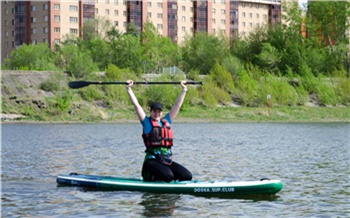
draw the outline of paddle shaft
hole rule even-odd
[[[68,83],[68,86],[73,89],[76,89],[85,87],[89,85],[127,85],[127,83],[125,82],[111,82],[93,81],[72,81]],[[155,82],[139,81],[135,81],[134,84],[154,85],[167,84],[181,84],[181,82]],[[202,82],[191,81],[187,81],[185,85],[189,85],[202,84]]]

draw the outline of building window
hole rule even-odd
[[[225,10],[223,9],[221,9],[221,14],[225,14]]]
[[[31,6],[31,9],[32,11],[36,11],[36,6]],[[5,11],[8,12],[8,11]],[[8,14],[8,13],[5,13]],[[7,9],[6,9],[7,10]]]
[[[252,13],[249,13],[249,17],[252,18]]]
[[[36,34],[36,29],[34,27],[32,30],[31,28],[31,33],[34,34]]]
[[[245,17],[245,12],[242,12],[242,17]]]
[[[212,19],[212,23],[215,24],[216,22],[216,20],[214,19]]]
[[[256,4],[256,8],[258,9],[259,8],[259,4]]]
[[[59,44],[60,43],[60,39],[55,39],[54,42],[55,44]]]
[[[127,15],[126,11],[123,11],[123,16],[126,16]]]
[[[162,3],[157,3],[157,7],[162,8]]]
[[[9,32],[7,30],[5,33],[6,38],[7,37],[9,36]]]
[[[157,28],[158,30],[162,29],[162,24],[157,24]]]
[[[46,27],[44,27],[43,30],[44,33],[48,33],[48,28]]]
[[[117,16],[118,16],[119,13],[118,10],[114,10],[114,15]]]
[[[70,28],[70,33],[73,34],[77,34],[78,33],[78,29],[74,28]]]
[[[46,4],[43,5],[43,10],[48,10],[48,5]]]
[[[182,32],[185,32],[186,30],[185,26],[182,26],[181,30],[182,28]]]
[[[157,13],[157,18],[162,18],[162,14],[161,13]]]
[[[242,7],[245,7],[245,3],[243,1],[242,3]]]
[[[5,48],[8,48],[8,42],[5,42]]]
[[[109,0],[105,0],[105,3],[108,4],[109,4]]]
[[[43,42],[48,44],[49,40],[48,42],[48,39],[45,38],[43,41]]]
[[[249,21],[249,26],[252,27],[253,26],[251,21],[250,23]]]
[[[148,7],[152,7],[152,2],[149,2],[147,3]]]
[[[114,0],[114,4],[117,5],[118,5],[118,0]]]
[[[114,21],[114,26],[118,26],[119,25],[118,21]]]
[[[32,44],[35,44],[33,45],[37,44],[37,40],[32,40]]]
[[[60,20],[60,16],[56,15],[54,17],[54,21],[59,22]]]
[[[109,9],[105,9],[105,14],[108,15],[109,15]]]
[[[187,9],[185,8],[187,7],[183,6],[181,7],[182,11],[185,11]]]
[[[221,19],[221,24],[225,24],[226,23],[225,19]]]
[[[78,23],[78,18],[76,17],[70,17],[70,23]]]
[[[98,14],[98,8],[95,8],[95,14]]]
[[[59,27],[55,27],[54,30],[55,33],[59,33],[60,32],[60,28]]]
[[[150,19],[152,17],[152,13],[148,12],[147,15]]]
[[[185,16],[181,16],[183,17],[181,18],[184,23],[186,21],[186,17]]]
[[[70,11],[77,11],[78,9],[78,7],[74,5],[70,5],[69,8]]]
[[[127,26],[127,22],[123,22],[123,27],[126,27]]]
[[[216,9],[214,7],[212,10],[213,15],[214,14],[216,13]]]
[[[45,20],[43,21],[48,21],[48,16],[45,15],[43,19]]]
[[[54,4],[54,10],[60,10],[60,5],[58,4]]]
[[[242,22],[242,26],[245,27],[245,22]]]
[[[36,23],[36,17],[31,17],[31,23]]]
[[[265,14],[264,13],[263,18],[267,20],[267,15]]]

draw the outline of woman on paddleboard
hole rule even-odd
[[[142,137],[146,148],[146,154],[142,169],[142,176],[145,181],[163,181],[168,182],[175,180],[183,181],[192,179],[192,175],[191,172],[181,165],[173,161],[172,160],[172,155],[171,148],[173,144],[173,137],[170,125],[178,113],[184,100],[187,90],[186,81],[181,81],[182,90],[176,100],[170,111],[163,117],[163,109],[161,104],[157,102],[150,104],[150,116],[146,116],[145,112],[139,103],[131,88],[134,82],[128,79],[126,87],[128,95],[134,106],[137,115],[143,127],[143,133]]]

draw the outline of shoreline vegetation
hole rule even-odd
[[[300,106],[296,107],[270,108],[270,119],[268,116],[268,108],[249,108],[243,107],[235,108],[229,107],[214,109],[209,109],[191,108],[181,112],[173,123],[350,123],[350,113],[348,108],[344,107],[321,107]],[[127,123],[138,123],[137,116],[129,109],[124,110],[126,111],[115,110],[116,115],[112,118],[106,119],[99,119],[91,117],[79,120],[60,118],[62,119],[42,120],[37,120],[16,114],[1,114],[1,118],[2,124],[11,123],[28,123],[45,124],[49,123],[56,124],[68,124],[91,123],[106,123],[110,124]]]
[[[80,89],[69,89],[67,83],[74,79],[62,73],[53,72],[19,71],[2,71],[2,98],[1,119],[2,123],[137,123],[138,121],[131,104],[127,98],[124,85],[110,85],[106,86],[94,85]],[[340,122],[350,123],[349,105],[338,104],[334,105],[321,105],[314,95],[309,95],[304,105],[278,105],[273,97],[270,102],[265,98],[266,102],[255,106],[244,106],[232,95],[226,104],[219,101],[214,101],[214,105],[210,105],[203,100],[204,96],[198,93],[199,88],[203,93],[203,86],[189,86],[189,90],[183,106],[174,123],[190,123],[211,122],[215,123],[234,122],[264,122],[269,123],[288,122],[292,123],[297,122]],[[153,94],[165,89],[168,96],[176,96],[179,90],[177,86],[166,86],[162,85],[150,86],[139,85],[134,88],[147,112],[148,98],[155,97],[155,99],[164,102],[165,112],[170,109],[167,102],[172,100],[163,99],[163,95],[158,97]],[[103,80],[105,76],[100,73],[95,79]],[[208,83],[207,78],[197,78],[204,81],[204,84]],[[150,75],[147,79],[156,80],[154,75]],[[163,80],[163,75],[157,75]],[[219,99],[214,95],[214,99]]]
[[[67,85],[69,81],[81,80],[86,81],[123,82],[127,80],[161,82],[186,80],[191,81],[202,81],[204,85],[189,85],[187,94],[181,110],[175,122],[350,122],[350,56],[348,31],[349,3],[329,1],[308,3],[306,14],[294,2],[284,2],[282,15],[289,25],[279,23],[262,26],[246,35],[234,34],[233,38],[222,34],[209,34],[201,32],[186,36],[181,43],[175,43],[168,37],[162,36],[152,22],[148,21],[144,23],[140,31],[132,22],[127,25],[125,32],[120,32],[113,23],[99,18],[90,19],[84,23],[83,35],[80,39],[73,35],[67,35],[63,41],[51,49],[46,43],[26,44],[16,47],[1,65],[2,72],[1,81],[2,100],[1,104],[2,120],[6,122],[5,115],[18,115],[16,122],[90,123],[99,122],[133,122],[137,119],[125,89],[125,85],[91,85],[77,89],[70,89]],[[148,105],[153,101],[161,102],[167,112],[180,91],[179,85],[138,85],[132,88],[142,106],[148,113]]]

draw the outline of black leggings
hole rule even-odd
[[[173,161],[171,165],[166,165],[161,163],[155,159],[148,159],[144,162],[142,170],[142,176],[145,181],[162,181],[169,182],[173,180],[185,181],[186,180],[192,180],[192,176],[191,172],[181,165]]]

